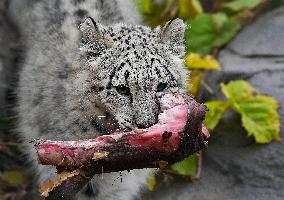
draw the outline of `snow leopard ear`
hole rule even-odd
[[[82,43],[85,44],[95,44],[99,46],[103,46],[107,48],[113,47],[112,46],[113,42],[111,38],[111,37],[106,34],[104,34],[100,28],[102,28],[102,25],[96,23],[94,19],[90,17],[87,17],[83,23],[81,23],[79,27],[81,32],[82,39]]]
[[[173,53],[179,56],[183,56],[184,54],[185,47],[184,46],[184,34],[186,29],[186,25],[181,19],[177,18],[178,19],[174,19],[166,23],[167,24],[163,27],[162,27],[160,36],[161,40],[161,43],[163,43],[169,46]]]

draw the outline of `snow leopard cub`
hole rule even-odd
[[[50,178],[54,172],[53,168],[39,165],[38,166],[33,146],[27,142],[39,138],[67,140],[93,138],[101,134],[107,134],[119,129],[145,128],[150,126],[156,122],[159,111],[159,98],[164,94],[170,91],[182,91],[187,76],[187,72],[183,65],[184,47],[184,32],[186,27],[182,20],[178,19],[168,22],[165,26],[152,29],[147,26],[126,24],[122,22],[105,25],[90,17],[86,18],[77,29],[72,20],[68,21],[68,11],[61,25],[56,28],[43,25],[41,30],[34,29],[32,40],[27,40],[27,56],[20,77],[18,99],[19,97],[19,130],[26,146],[26,151],[34,165],[39,175],[38,182],[40,183]],[[146,183],[147,170],[134,170],[129,173],[122,172],[122,182],[116,178],[121,174],[113,173],[95,176],[85,189],[78,195],[77,199],[104,199],[129,200],[137,197],[141,188]],[[46,18],[42,18],[43,22],[36,19],[34,23],[45,23]]]

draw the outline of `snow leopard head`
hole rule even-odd
[[[168,92],[180,92],[183,88],[187,72],[183,64],[184,48],[184,33],[186,26],[181,19],[176,19],[169,22],[163,27],[159,27],[152,29],[146,26],[136,25],[117,24],[107,27],[97,23],[91,18],[87,18],[80,26],[82,43],[80,48],[84,62],[81,67],[90,72],[87,85],[89,88],[88,93],[90,101],[98,104],[105,108],[116,120],[121,127],[131,129],[135,127],[142,128],[148,127],[155,123],[160,109],[159,100],[162,95]]]

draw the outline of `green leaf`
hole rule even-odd
[[[151,13],[151,10],[152,0],[134,0],[134,1],[136,4],[140,12],[145,13],[143,14],[147,14]]]
[[[212,43],[214,39],[214,24],[209,14],[201,14],[197,16],[192,20],[191,20],[187,22],[191,25],[191,29],[187,29],[185,36],[187,43],[187,49],[193,52],[199,53],[204,55],[209,54],[213,49]]]
[[[183,161],[179,162],[176,163],[171,166],[171,169],[177,173],[181,175],[189,176],[193,176],[196,175],[197,169],[197,159],[198,159],[196,155],[193,155],[189,157],[184,159]]]
[[[229,107],[229,103],[228,102],[220,101],[210,101],[212,102],[207,102],[204,104],[208,107],[209,111],[206,112],[205,122],[204,120],[204,122],[206,127],[212,130],[215,128],[219,121],[221,117],[224,113]]]
[[[227,8],[231,10],[232,11],[237,12],[244,9],[251,9],[255,7],[261,3],[263,1],[261,0],[235,0],[235,1],[224,3],[221,5],[225,8]]]
[[[228,17],[225,13],[219,12],[220,13],[216,13],[212,14],[212,18],[214,23],[216,24],[214,25],[218,28],[216,29],[220,29],[224,24],[224,23],[228,21]]]
[[[154,191],[156,189],[157,183],[156,177],[154,172],[150,172],[147,178],[147,186],[150,191]]]
[[[251,96],[255,94],[255,92],[254,88],[245,81],[239,80],[237,81],[231,81],[227,84],[221,84],[221,87],[222,91],[225,95],[230,101],[236,101],[238,102],[244,100],[242,99],[247,99],[251,97]]]
[[[267,143],[273,140],[280,141],[280,122],[279,115],[277,111],[279,105],[277,100],[272,97],[262,95],[258,93],[245,81],[239,80],[241,81],[232,81],[227,84],[221,84],[222,91],[228,99],[232,108],[237,112],[241,114],[241,118],[242,124],[247,131],[249,136],[254,136],[256,143]]]
[[[163,17],[163,20],[161,17],[165,9],[166,4],[164,3],[162,4],[154,2],[156,1],[150,0],[144,0],[146,1],[140,0],[135,0],[138,1],[138,7],[140,11],[143,15],[143,19],[144,23],[145,23],[151,27],[155,27],[159,25],[164,22],[164,18],[166,19],[168,16]],[[140,1],[140,5],[139,3]]]
[[[179,17],[183,19],[187,19],[195,16],[199,14],[203,13],[203,9],[201,4],[199,0],[180,0],[179,3]]]
[[[6,171],[0,174],[0,178],[8,183],[10,186],[17,187],[22,184],[23,184],[23,174],[17,171]]]
[[[203,14],[197,15],[194,19],[187,21],[191,28],[186,30],[185,37],[187,44],[187,51],[198,53],[204,55],[212,53],[213,50],[222,46],[228,42],[233,38],[240,28],[240,23],[236,20],[232,18],[228,18],[224,13],[214,14],[215,15]]]
[[[220,64],[214,57],[210,55],[202,56],[198,54],[194,53],[191,53],[186,56],[185,61],[186,64],[189,69],[196,69],[213,70],[221,70],[221,68]]]
[[[197,95],[200,87],[200,85],[204,75],[204,72],[199,70],[192,70],[190,75],[187,80],[187,92],[195,96]]]

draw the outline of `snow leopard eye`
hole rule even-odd
[[[122,95],[129,96],[130,94],[130,89],[124,85],[119,85],[115,87],[117,92]]]
[[[157,92],[161,92],[167,87],[167,83],[159,83],[157,87]]]

